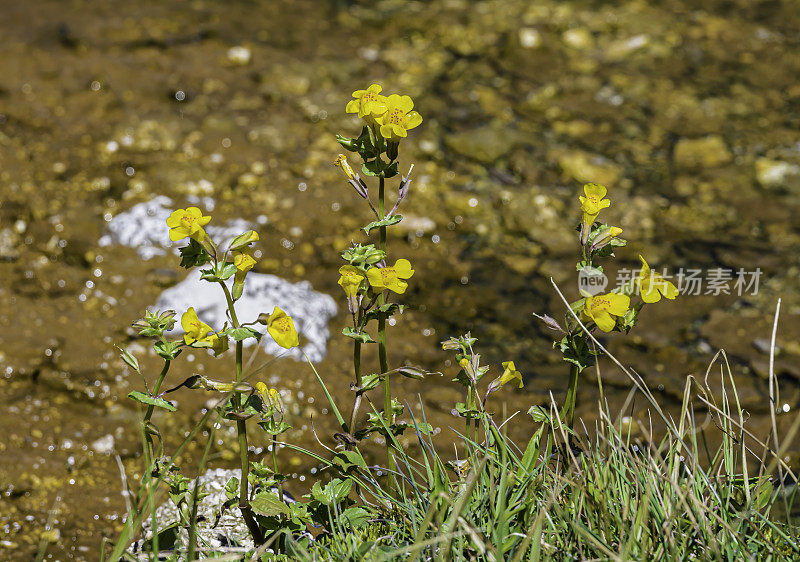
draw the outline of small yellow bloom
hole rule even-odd
[[[361,270],[351,265],[344,265],[338,270],[341,276],[338,282],[348,297],[354,297],[357,293],[362,283],[366,278]]]
[[[380,133],[385,139],[396,141],[407,136],[407,131],[418,126],[423,120],[421,115],[417,112],[412,110],[414,105],[412,99],[408,96],[402,96],[393,94],[387,97],[386,106],[386,112],[380,116],[376,118],[376,122],[380,127]]]
[[[279,391],[274,388],[269,388],[264,382],[257,382],[255,386],[256,391],[262,399],[265,404],[281,412],[284,410]]]
[[[349,180],[355,180],[355,174],[353,171],[346,158],[344,154],[339,154],[337,158],[333,163],[333,165],[340,167],[343,171]]]
[[[210,222],[211,216],[203,216],[201,210],[196,207],[190,207],[186,209],[179,209],[171,213],[170,217],[168,217],[166,223],[170,230],[169,234],[172,241],[177,241],[187,237],[194,239],[198,242],[202,242],[206,235],[203,227]]]
[[[404,280],[411,278],[414,272],[409,261],[405,259],[398,259],[394,266],[381,267],[373,267],[367,271],[367,277],[370,284],[373,288],[380,290],[388,289],[399,294],[404,293],[408,285]]]
[[[249,230],[244,233],[236,237],[230,242],[229,249],[231,251],[241,251],[242,249],[259,240],[260,238],[259,234],[253,230]]]
[[[523,388],[523,382],[521,374],[518,370],[517,372],[515,365],[513,361],[509,361],[507,362],[503,362],[502,364],[504,371],[499,380],[499,385],[502,386],[512,381],[517,381],[518,388]]]
[[[382,114],[386,111],[386,104],[387,98],[380,94],[382,87],[377,84],[372,84],[365,90],[357,90],[352,93],[354,99],[347,103],[346,110],[347,113],[357,113],[360,118],[375,118]]]
[[[267,319],[267,330],[275,342],[280,346],[287,349],[299,346],[299,337],[295,328],[292,318],[275,305],[273,312]]]
[[[486,393],[494,392],[507,383],[516,381],[517,387],[522,389],[523,383],[521,372],[517,371],[513,361],[502,362],[502,365],[504,370],[501,376],[490,383]]]
[[[243,251],[241,252],[233,252],[234,259],[233,262],[237,270],[244,273],[250,270],[255,266],[256,262],[255,258],[247,251]]]
[[[642,299],[645,303],[654,303],[659,301],[662,296],[673,301],[678,294],[678,290],[674,284],[666,280],[660,275],[652,271],[643,257],[639,255],[642,265],[637,281],[639,285],[640,295]]]
[[[579,196],[583,218],[584,226],[589,227],[594,222],[601,210],[610,206],[610,200],[603,198],[606,196],[607,190],[604,186],[593,183],[586,183],[584,187],[585,196]]]
[[[190,307],[181,317],[181,327],[186,333],[184,336],[184,341],[188,346],[197,341],[205,339],[207,335],[213,331],[211,327],[199,320],[199,319],[194,308]]]
[[[592,320],[603,332],[609,332],[613,330],[616,324],[615,317],[620,317],[626,314],[630,305],[630,297],[626,295],[612,293],[608,293],[603,295],[592,296],[586,297],[584,308],[582,312],[585,320]]]

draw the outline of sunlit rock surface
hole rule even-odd
[[[276,305],[292,317],[300,337],[301,347],[288,350],[281,348],[268,335],[261,339],[261,345],[268,354],[276,356],[289,356],[302,361],[304,352],[312,362],[320,361],[325,357],[327,341],[330,335],[328,322],[338,312],[334,299],[328,295],[314,291],[309,282],[291,283],[273,275],[249,272],[243,295],[236,303],[237,317],[243,323],[255,321],[261,312],[271,313]],[[219,331],[227,320],[227,306],[223,291],[217,284],[201,280],[199,271],[193,271],[185,280],[163,292],[154,306],[159,310],[172,309],[181,314],[190,307],[194,307],[200,319]],[[252,338],[245,343],[253,343]]]

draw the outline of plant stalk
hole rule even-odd
[[[569,384],[564,404],[563,418],[569,429],[573,429],[574,421],[574,415],[577,396],[577,390],[578,376],[580,371],[577,365],[571,365]]]
[[[246,420],[237,419],[237,432],[241,471],[239,497],[239,507],[248,529],[256,545],[260,545],[265,541],[249,504],[249,492],[248,487],[249,465]],[[224,282],[220,281],[227,302],[232,324],[237,329],[240,325],[235,310],[234,301],[228,288]],[[236,345],[236,384],[241,382],[243,370],[243,345],[240,340]],[[234,395],[234,402],[238,408],[243,408],[242,393],[237,391]]]

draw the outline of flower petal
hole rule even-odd
[[[360,100],[356,99],[353,99],[348,102],[345,109],[346,109],[346,113],[356,113],[359,111],[360,107]]]
[[[603,198],[607,194],[607,190],[605,186],[599,184],[593,183],[588,183],[584,185],[584,191],[588,197],[595,197],[599,200]]]
[[[609,299],[609,303],[605,309],[610,313],[617,316],[622,316],[626,314],[630,306],[630,296],[614,293],[610,293],[605,296]]]
[[[421,124],[423,118],[419,113],[415,111],[410,111],[406,116],[405,124],[407,129],[411,129],[416,127]]]
[[[396,261],[394,267],[396,271],[398,276],[404,279],[408,279],[413,275],[415,271],[411,268],[410,262],[406,259],[401,258]]]
[[[593,317],[594,322],[601,330],[605,332],[609,332],[613,330],[616,324],[615,320],[608,312],[602,311]]]
[[[382,87],[378,84],[377,83],[373,83],[368,87],[366,91],[369,92],[378,94],[382,91]]]

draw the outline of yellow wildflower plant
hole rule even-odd
[[[200,320],[194,308],[190,307],[181,317],[181,326],[185,333],[184,337],[184,341],[188,346],[197,341],[205,339],[209,333],[213,332],[212,328]]]
[[[405,259],[398,259],[393,266],[371,268],[367,272],[367,277],[370,285],[375,289],[381,291],[387,289],[399,294],[404,293],[408,285],[405,281],[413,276],[414,272],[409,261]]]
[[[583,222],[586,227],[590,227],[597,217],[601,210],[610,206],[610,200],[606,199],[607,189],[603,185],[592,183],[586,183],[584,187],[585,196],[579,196],[581,207],[583,214]]]
[[[351,265],[345,265],[339,268],[340,278],[338,282],[348,297],[354,297],[357,293],[362,283],[366,278],[362,271],[356,267]]]
[[[642,262],[642,267],[638,276],[637,281],[641,298],[646,303],[654,303],[660,301],[662,296],[670,300],[674,300],[678,294],[678,289],[674,284],[652,271],[644,258],[640,254],[639,257]]]
[[[197,207],[189,207],[186,209],[179,209],[172,212],[165,222],[170,229],[169,234],[171,241],[178,241],[188,237],[200,242],[204,240],[206,236],[205,230],[202,228],[211,221],[211,216],[202,216],[202,211]]]
[[[380,127],[380,132],[381,136],[388,140],[397,141],[407,136],[407,131],[420,125],[423,119],[421,115],[416,111],[412,111],[414,106],[413,101],[408,95],[401,96],[396,94],[393,94],[387,97],[386,106],[386,112],[376,118],[376,122]]]
[[[357,90],[352,93],[353,100],[349,101],[346,107],[346,113],[357,113],[360,118],[375,118],[384,113],[387,108],[387,98],[380,94],[382,87],[377,84],[372,84],[365,90]]]
[[[266,318],[267,331],[276,343],[280,346],[287,349],[299,346],[299,337],[294,325],[292,318],[283,311],[279,307],[275,306],[273,312]]]
[[[611,293],[606,294],[586,297],[582,312],[584,319],[593,321],[603,332],[609,332],[613,330],[616,324],[616,317],[621,317],[625,315],[629,309],[630,305],[630,297],[626,295]]]

